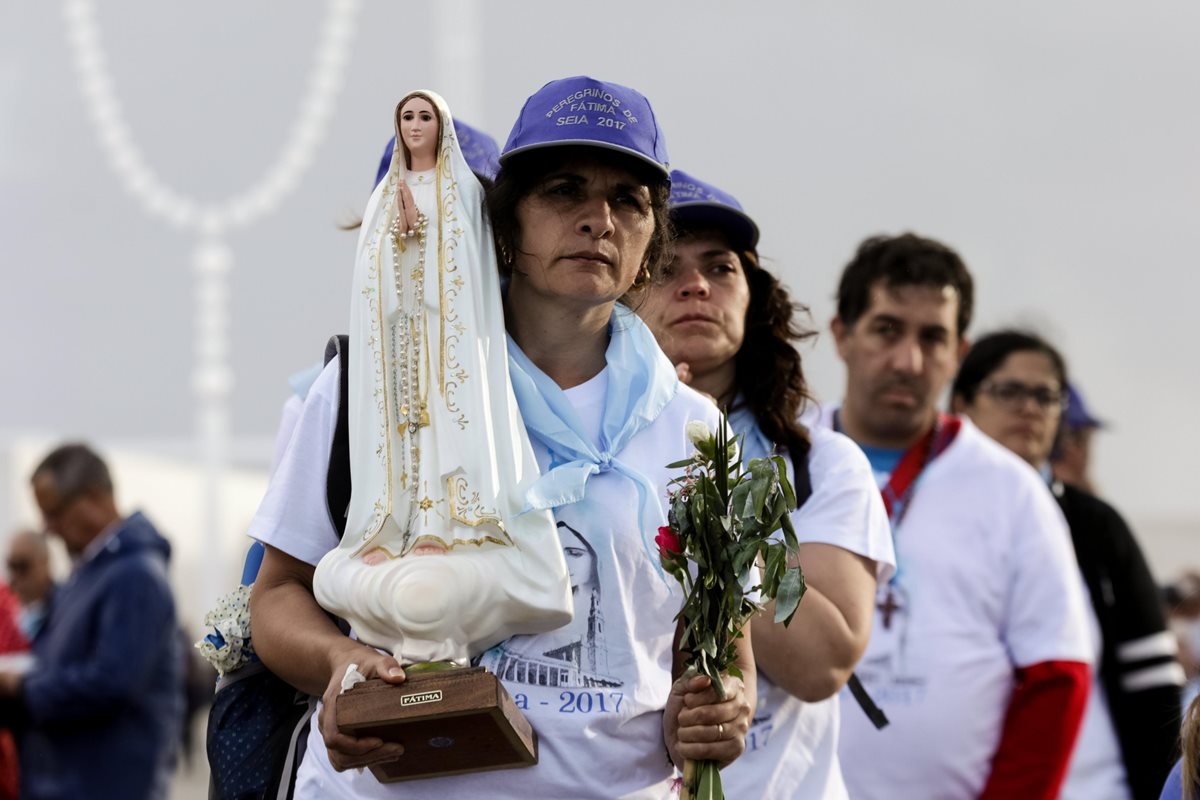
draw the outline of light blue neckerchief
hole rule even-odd
[[[311,388],[323,370],[325,365],[321,362],[318,362],[305,369],[297,372],[288,377],[288,383],[294,394],[302,400],[305,400]]]
[[[750,407],[742,402],[740,396],[734,403],[735,410],[731,411],[728,416],[728,422],[735,435],[741,437],[742,457],[742,465],[747,465],[752,460],[758,458],[764,458],[777,453],[777,448],[762,432]]]
[[[656,566],[660,561],[651,545],[652,537],[665,522],[657,488],[647,477],[618,458],[620,453],[632,438],[651,425],[677,393],[679,382],[674,368],[659,347],[652,333],[631,310],[616,304],[609,325],[610,340],[606,353],[608,382],[598,450],[582,431],[582,425],[564,391],[526,356],[510,337],[508,343],[510,373],[515,396],[529,435],[550,450],[551,465],[526,493],[526,510],[555,508],[584,500],[589,478],[612,469],[632,480],[638,489],[642,539]]]

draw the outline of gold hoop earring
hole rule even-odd
[[[637,275],[631,287],[632,289],[639,290],[645,288],[650,284],[652,277],[650,267],[648,263],[644,263]]]
[[[501,242],[498,246],[498,252],[500,264],[505,267],[510,267],[512,263],[512,254],[508,247],[505,243]]]

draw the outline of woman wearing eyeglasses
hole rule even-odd
[[[1077,558],[1092,601],[1092,626],[1098,652],[1098,680],[1094,680],[1083,725],[1061,797],[1157,798],[1174,756],[1179,727],[1180,689],[1185,675],[1175,659],[1177,646],[1166,625],[1156,586],[1138,546],[1126,523],[1112,507],[1084,490],[1054,480],[1047,464],[1067,402],[1066,362],[1054,347],[1038,336],[1018,331],[1001,331],[977,340],[962,362],[952,388],[954,411],[967,415],[983,431],[1043,473],[1069,525]]]

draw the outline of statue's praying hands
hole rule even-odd
[[[399,211],[399,217],[403,222],[402,234],[406,237],[415,236],[420,218],[420,213],[411,191],[407,184],[402,182],[397,193],[397,200]]]

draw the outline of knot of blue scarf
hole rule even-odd
[[[588,480],[594,475],[614,470],[637,485],[643,543],[653,555],[652,563],[659,564],[656,552],[652,547],[652,537],[665,522],[657,486],[635,468],[621,460],[621,451],[637,434],[651,425],[678,391],[678,375],[647,327],[628,309],[617,304],[609,321],[609,344],[606,351],[608,382],[598,448],[584,431],[582,424],[563,390],[525,355],[510,337],[508,343],[510,373],[515,395],[529,436],[550,450],[552,464],[526,492],[526,510],[551,509],[585,500]]]

